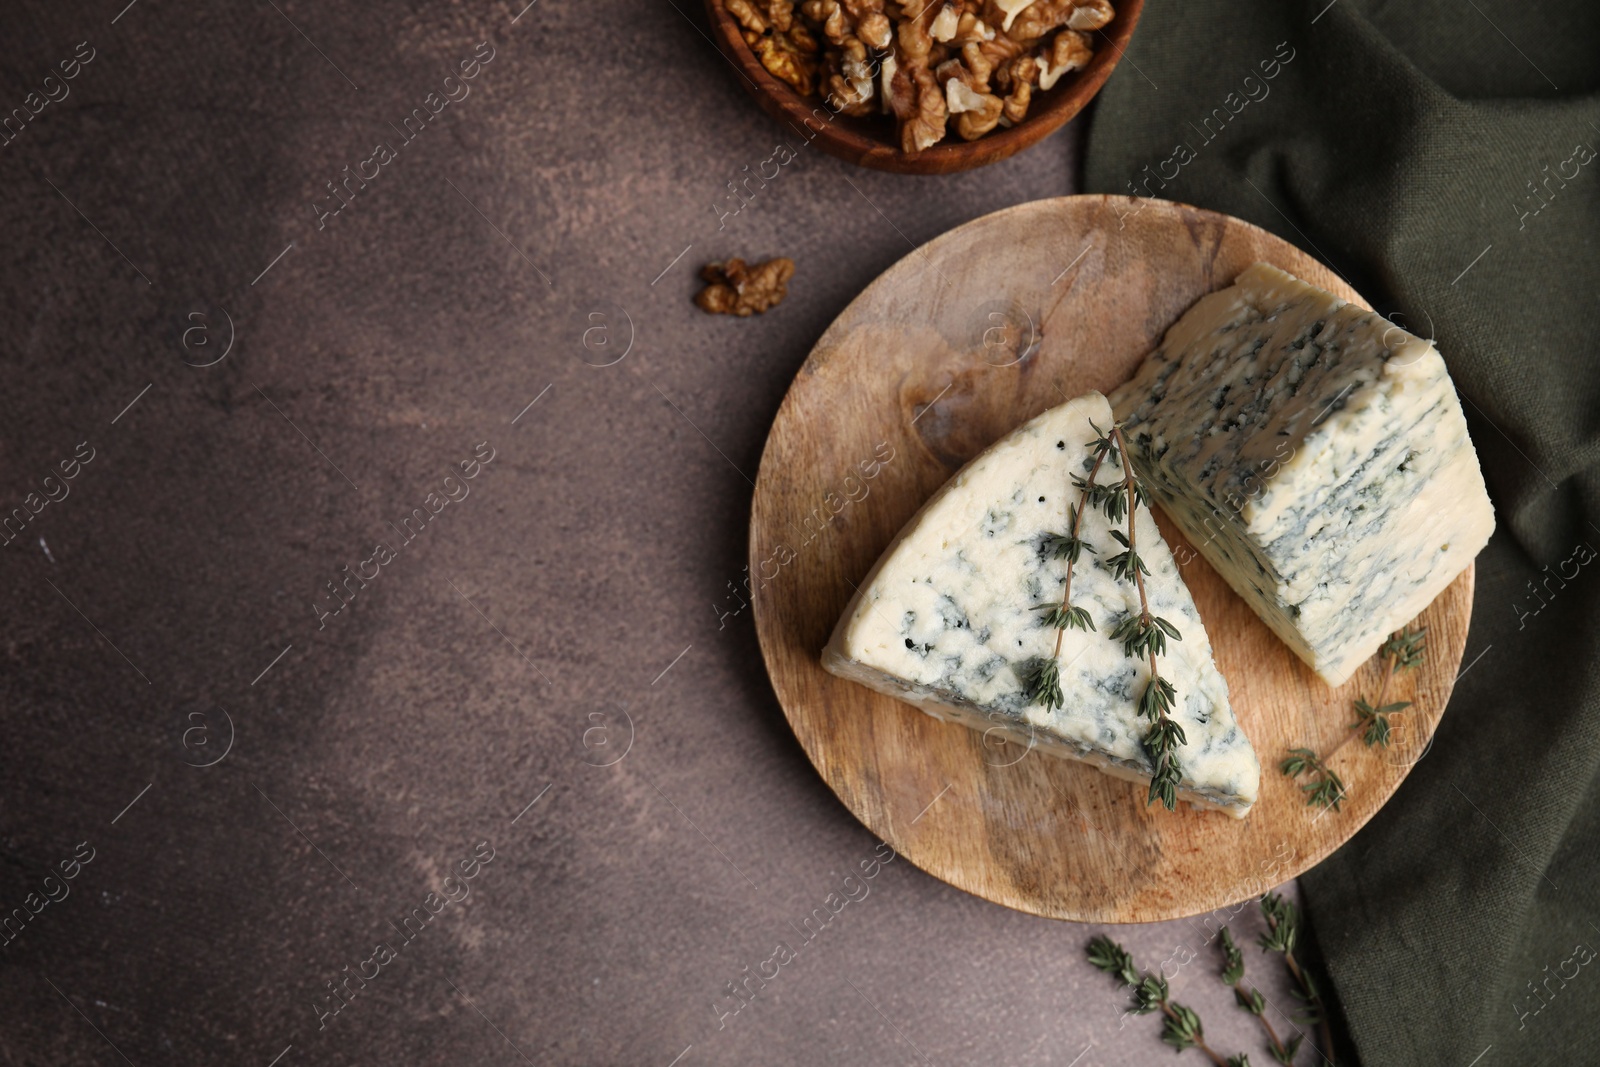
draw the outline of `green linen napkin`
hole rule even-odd
[[[1433,745],[1391,802],[1355,839],[1302,879],[1307,908],[1353,1042],[1367,1065],[1600,1063],[1600,888],[1600,351],[1600,4],[1590,0],[1187,0],[1151,0],[1127,53],[1101,96],[1087,142],[1085,186],[1092,192],[1152,195],[1222,211],[1271,230],[1328,263],[1399,325],[1437,340],[1459,389],[1498,515],[1498,532],[1478,563],[1476,597],[1464,668]],[[1301,1063],[1326,1062],[1306,1048]]]

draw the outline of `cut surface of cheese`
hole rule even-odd
[[[1101,394],[1092,393],[1040,414],[983,452],[940,489],[908,523],[859,587],[822,655],[825,669],[923,709],[931,715],[1058,756],[1082,760],[1116,776],[1148,783],[1154,769],[1141,741],[1150,725],[1136,710],[1149,677],[1148,661],[1128,658],[1111,631],[1140,608],[1136,587],[1113,576],[1104,561],[1121,550],[1102,509],[1086,508],[1079,535],[1097,551],[1083,553],[1075,568],[1070,602],[1089,611],[1095,630],[1065,629],[1058,661],[1064,705],[1053,709],[1028,700],[1023,679],[1030,665],[1052,655],[1058,630],[1045,625],[1046,609],[1060,604],[1066,565],[1045,551],[1045,537],[1068,532],[1068,507],[1080,498],[1071,480],[1089,477],[1093,442],[1111,426],[1111,406]],[[1150,572],[1145,582],[1152,612],[1174,624],[1181,634],[1157,660],[1161,676],[1177,689],[1172,716],[1186,736],[1177,753],[1180,799],[1242,817],[1257,799],[1259,761],[1235,718],[1194,603],[1147,508],[1137,508],[1135,530],[1139,552]],[[1124,477],[1120,465],[1107,459],[1094,481],[1111,485]]]
[[[1414,618],[1468,566],[1494,530],[1493,513],[1460,404],[1442,357],[1430,342],[1262,262],[1243,270],[1232,286],[1203,297],[1174,324],[1131,381],[1111,394],[1137,469],[1164,509],[1215,569],[1281,639],[1332,686],[1342,684],[1393,632]]]

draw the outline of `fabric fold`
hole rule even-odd
[[[1476,597],[1463,671],[1433,744],[1386,808],[1345,847],[1301,880],[1311,917],[1354,1042],[1367,1064],[1565,1063],[1592,1042],[1586,1023],[1600,1001],[1600,968],[1589,962],[1600,940],[1600,554],[1600,62],[1600,5],[1429,0],[1403,5],[1347,0],[1150,3],[1125,58],[1101,95],[1086,142],[1087,191],[1161,197],[1227,213],[1274,232],[1329,264],[1397,325],[1437,341],[1458,388],[1501,525],[1478,563]]]

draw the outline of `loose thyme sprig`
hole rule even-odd
[[[1193,1010],[1171,1000],[1167,980],[1158,974],[1140,972],[1129,953],[1120,945],[1103,934],[1092,939],[1088,947],[1088,959],[1093,966],[1120,979],[1124,984],[1133,988],[1134,1000],[1131,1010],[1137,1015],[1160,1011],[1163,1016],[1162,1040],[1180,1052],[1190,1048],[1198,1049],[1208,1056],[1216,1067],[1249,1067],[1247,1055],[1241,1054],[1225,1059],[1205,1043],[1201,1020]]]
[[[1260,908],[1269,930],[1260,936],[1259,945],[1264,952],[1279,952],[1283,954],[1286,967],[1298,987],[1297,996],[1304,1008],[1305,1016],[1302,1021],[1317,1025],[1322,1042],[1322,1054],[1332,1064],[1333,1050],[1330,1023],[1324,1002],[1310,974],[1302,968],[1293,954],[1297,946],[1300,917],[1297,907],[1277,894],[1268,893],[1260,899]]]
[[[1370,704],[1362,697],[1353,701],[1358,720],[1350,724],[1350,729],[1361,731],[1360,736],[1367,747],[1388,747],[1391,735],[1390,716],[1412,706],[1410,701],[1383,702],[1391,681],[1398,672],[1413,669],[1424,662],[1426,626],[1413,630],[1407,627],[1395,633],[1380,647],[1379,654],[1385,661],[1385,669],[1376,700]],[[1294,779],[1305,773],[1310,779],[1300,788],[1308,793],[1307,806],[1320,805],[1338,810],[1347,793],[1344,783],[1310,748],[1293,748],[1280,764],[1281,772]]]
[[[1175,687],[1160,675],[1156,657],[1166,652],[1166,639],[1181,640],[1181,633],[1169,622],[1152,614],[1143,578],[1151,572],[1138,555],[1136,521],[1138,506],[1151,506],[1143,485],[1135,480],[1131,462],[1122,462],[1123,476],[1122,484],[1100,487],[1099,503],[1112,523],[1126,517],[1127,534],[1112,529],[1111,534],[1126,550],[1106,561],[1114,577],[1136,584],[1141,610],[1119,623],[1110,636],[1122,642],[1126,657],[1149,660],[1149,680],[1138,701],[1138,713],[1152,723],[1142,742],[1155,768],[1147,798],[1147,806],[1160,800],[1169,811],[1175,809],[1177,787],[1181,777],[1175,750],[1187,741],[1182,727],[1167,714],[1175,707]],[[1114,460],[1126,459],[1127,452],[1120,428],[1115,425],[1096,442],[1105,446]]]
[[[1280,1040],[1274,1028],[1265,1015],[1266,1003],[1264,996],[1254,986],[1246,991],[1242,981],[1245,969],[1243,952],[1232,939],[1230,930],[1225,925],[1220,931],[1224,962],[1221,974],[1222,980],[1233,989],[1237,1003],[1244,1010],[1258,1018],[1270,1042],[1270,1050],[1275,1062],[1292,1067],[1295,1056],[1303,1040],[1303,1035],[1296,1035],[1286,1044]]]
[[[1386,659],[1386,668],[1376,700],[1371,704],[1362,698],[1355,699],[1354,706],[1358,716],[1350,729],[1362,729],[1362,741],[1369,747],[1376,745],[1387,748],[1390,737],[1390,715],[1410,707],[1411,701],[1400,701],[1387,704],[1383,703],[1390,681],[1398,671],[1412,669],[1424,662],[1426,626],[1414,631],[1406,628],[1393,634],[1380,648],[1380,655]]]
[[[1069,534],[1047,534],[1041,544],[1043,551],[1054,560],[1067,560],[1064,588],[1060,604],[1049,607],[1043,623],[1057,630],[1054,650],[1049,658],[1035,661],[1024,676],[1024,697],[1028,703],[1041,703],[1053,710],[1064,703],[1059,676],[1059,661],[1065,630],[1071,628],[1094,630],[1095,626],[1087,609],[1072,606],[1070,602],[1074,569],[1083,550],[1096,551],[1080,535],[1083,512],[1089,504],[1090,488],[1110,450],[1110,443],[1102,437],[1096,444],[1095,458],[1086,483],[1075,479],[1073,484],[1081,489],[1078,504],[1069,504]]]
[[[1307,793],[1306,806],[1318,805],[1338,811],[1346,793],[1346,788],[1339,776],[1334,772],[1309,748],[1293,748],[1288,750],[1289,754],[1279,765],[1280,772],[1294,780],[1303,774],[1308,776],[1308,782],[1299,787]]]

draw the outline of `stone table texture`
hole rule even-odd
[[[728,614],[744,562],[751,481],[775,409],[813,342],[860,288],[917,245],[991,210],[1075,189],[1077,128],[981,172],[931,180],[864,172],[821,155],[757,111],[687,1],[345,4],[14,3],[1,15],[0,108],[16,108],[1,149],[0,336],[7,372],[0,437],[0,510],[24,509],[3,545],[5,769],[0,786],[0,911],[22,908],[0,950],[0,1056],[6,1064],[908,1064],[1103,1065],[1169,1062],[1154,1018],[1122,1018],[1123,994],[1083,959],[1092,928],[1011,913],[892,861],[743,1009],[727,994],[866,860],[881,853],[806,762],[769,690],[748,611]],[[1116,930],[1148,968],[1164,963],[1220,1048],[1267,1061],[1257,1029],[1216,980],[1215,920]],[[758,319],[708,318],[690,303],[704,261],[780,254],[799,264],[787,303]],[[1279,970],[1252,947],[1249,965],[1283,1031],[1291,1001]],[[728,191],[787,141],[795,156],[745,202]],[[1243,940],[1261,929],[1248,911],[1234,920]]]

